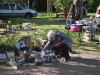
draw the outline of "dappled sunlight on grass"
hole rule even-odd
[[[15,25],[22,25],[20,24],[28,22],[32,23],[36,23],[37,28],[38,26],[38,31],[36,32],[36,39],[41,38],[46,38],[47,36],[46,35],[49,30],[60,30],[68,35],[68,30],[65,30],[64,26],[65,28],[65,22],[67,21],[63,20],[55,20],[55,14],[51,14],[53,15],[49,17],[46,13],[39,13],[37,17],[31,19],[19,18],[13,18],[5,19],[4,22],[7,23],[9,19],[10,20],[11,20],[14,26]],[[74,46],[73,44],[74,49],[78,49],[76,48],[82,49],[81,46],[83,46],[83,50],[85,46],[90,47],[95,47],[93,48],[97,50],[94,51],[99,51],[100,49],[100,47],[97,47],[98,43],[98,41],[94,41],[93,43],[93,41],[88,43],[82,41],[80,45],[79,37],[79,33],[77,32],[73,32],[69,31],[69,36],[71,36],[74,42]],[[16,36],[14,46],[18,41],[18,40],[24,36],[27,36],[28,34],[29,33],[24,32],[22,33],[21,33]],[[33,39],[33,42],[36,40],[34,39],[35,37],[32,32],[30,35],[32,35]],[[95,40],[98,40],[98,34],[95,35]],[[91,16],[95,15],[90,13],[86,16],[90,16],[93,15]],[[82,40],[82,36],[83,36],[81,32],[81,38]]]

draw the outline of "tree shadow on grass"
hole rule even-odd
[[[20,18],[13,18],[15,19],[11,18],[12,19],[6,19],[5,21],[7,24],[8,20],[11,20],[15,26],[16,25],[17,25],[28,22],[35,23],[38,25],[64,25],[65,23],[65,21],[57,21],[53,18],[34,18],[30,19]]]

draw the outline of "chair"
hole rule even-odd
[[[7,31],[7,28],[6,23],[1,23],[0,25],[0,29],[4,29],[4,31]]]
[[[7,31],[7,26],[6,23],[2,23],[0,24],[0,42],[1,42],[1,45],[4,45],[4,44],[2,40],[3,38],[7,37],[7,45],[8,45],[8,42],[11,42],[11,40],[9,39],[9,33],[11,32]],[[6,47],[7,47],[7,46]]]

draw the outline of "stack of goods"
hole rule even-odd
[[[33,30],[37,30],[36,24],[35,23],[31,24],[33,23],[23,23],[21,26],[22,30],[28,31]]]
[[[8,63],[13,67],[11,68],[17,69],[17,65],[15,59],[15,54],[14,50],[11,50],[7,51],[6,55],[7,53],[7,59]]]
[[[93,32],[84,32],[83,37],[83,41],[87,41],[86,42],[94,40],[95,36],[95,33]]]
[[[45,64],[46,65],[51,65],[51,63],[58,63],[58,60],[56,56],[52,50],[48,50],[44,53],[42,53],[43,57],[42,56],[43,61]]]
[[[4,51],[0,50],[0,62],[5,62],[7,59],[6,53]]]
[[[10,30],[13,34],[14,33],[18,31],[18,27],[16,26],[12,26]]]
[[[95,33],[97,25],[89,25],[91,26],[86,26],[82,27],[84,28],[83,38],[83,42],[84,41],[88,42],[94,40],[95,36]]]
[[[30,45],[30,48],[26,47],[20,47],[20,50],[11,50],[7,52],[8,62],[14,69],[17,69],[21,67],[22,66],[24,66],[24,64],[29,63],[34,63],[37,56],[40,55],[40,52],[34,51],[32,45]]]

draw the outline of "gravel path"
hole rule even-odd
[[[0,66],[0,75],[100,75],[100,56],[99,52],[98,54],[93,53],[91,54],[87,53],[87,54],[85,53],[83,54],[78,54],[82,57],[81,58],[77,58],[73,57],[75,58],[71,57],[73,58],[68,62],[60,63],[55,63],[51,65],[45,66],[40,66],[33,68],[27,68],[15,70],[10,67],[12,66]]]
[[[98,52],[96,52],[93,50],[97,48],[90,47],[86,47],[82,46],[83,47],[78,47],[80,48],[75,51],[80,51],[81,53],[77,55],[81,57],[82,58],[75,58],[78,56],[74,55],[71,55],[72,59],[68,62],[62,63],[55,63],[51,65],[46,66],[44,65],[45,66],[40,66],[33,68],[28,68],[20,69],[16,70],[12,69],[12,67],[8,65],[4,66],[0,66],[0,75],[100,75],[100,51]],[[84,52],[83,50],[84,48]]]

